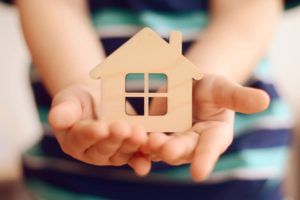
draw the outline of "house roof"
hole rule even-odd
[[[165,54],[167,58],[171,55],[177,54],[174,58],[178,59],[178,55],[181,62],[188,68],[183,71],[188,72],[183,74],[189,74],[193,79],[198,80],[202,79],[202,74],[199,68],[197,67],[182,55],[181,46],[182,41],[181,38],[181,33],[177,31],[171,32],[170,39],[170,44],[163,39],[156,33],[149,28],[144,28],[136,34],[130,39],[111,54],[102,62],[95,67],[90,73],[90,76],[95,79],[98,79],[106,75],[111,71],[115,71],[107,66],[117,66],[121,63],[128,60],[133,59],[128,62],[139,62],[143,59],[149,59],[153,62],[163,62],[164,58],[162,59],[159,59],[151,57],[151,53],[154,54],[159,54],[158,53]],[[149,53],[147,54],[138,54],[142,51]],[[161,58],[165,55],[160,55]],[[132,51],[136,51],[132,53]]]

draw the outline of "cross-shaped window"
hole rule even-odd
[[[134,104],[138,107],[139,112],[136,113],[132,112],[128,106],[125,106],[125,110],[128,115],[142,115],[146,116],[161,115],[165,115],[167,112],[167,75],[160,73],[128,73],[125,78],[125,100]],[[159,102],[159,108],[154,109],[150,109],[150,106],[153,101]]]

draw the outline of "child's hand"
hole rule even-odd
[[[124,122],[119,122],[109,125],[99,119],[96,112],[100,103],[100,89],[78,85],[65,89],[56,95],[53,101],[52,107],[49,114],[49,121],[54,130],[59,143],[64,152],[77,159],[87,163],[102,166],[108,165],[117,166],[128,164],[134,169],[137,174],[143,175],[147,173],[150,169],[151,164],[150,160],[138,152],[140,147],[147,142],[148,138],[147,134],[140,126],[131,126]]]
[[[229,80],[219,76],[207,75],[202,79],[194,84],[193,93],[193,113],[194,123],[192,128],[185,132],[168,135],[164,133],[153,133],[150,135],[149,144],[150,151],[154,154],[154,160],[161,160],[173,165],[178,165],[186,163],[191,163],[191,174],[193,179],[197,181],[204,180],[211,172],[218,158],[227,148],[231,144],[233,137],[234,111],[245,113],[247,114],[259,112],[265,110],[269,104],[269,98],[267,94],[260,90],[250,88],[242,87]],[[152,109],[159,109],[161,103],[158,101],[152,103]]]

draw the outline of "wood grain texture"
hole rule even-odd
[[[177,132],[186,130],[192,126],[192,79],[200,80],[202,76],[200,70],[185,58],[181,52],[182,37],[180,32],[176,31],[171,32],[169,44],[149,28],[144,28],[109,56],[101,63],[92,70],[91,77],[95,79],[101,78],[101,109],[100,113],[101,119],[108,123],[111,123],[118,120],[124,120],[132,124],[136,124],[143,125],[147,132]],[[145,75],[144,84],[144,93],[125,93],[125,76],[130,73],[141,73]],[[167,77],[167,93],[153,93],[149,92],[149,87],[148,77],[150,73],[165,74]],[[148,115],[148,97],[167,97],[167,113],[164,115],[153,116]],[[128,115],[125,111],[125,97],[145,97],[144,111],[144,115]]]

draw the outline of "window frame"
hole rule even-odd
[[[127,78],[128,75],[137,74],[143,74],[144,78],[144,92],[127,92],[126,90],[126,86],[124,89],[125,95],[124,93],[125,99],[125,104],[126,102],[126,98],[143,98],[144,100],[144,114],[142,115],[131,115],[126,112],[126,107],[125,110],[126,115],[131,116],[163,116],[167,114],[168,112],[168,90],[169,92],[168,85],[168,76],[164,73],[134,73],[130,72],[132,73],[127,73],[125,77],[125,87],[128,81]],[[150,74],[160,74],[165,76],[166,77],[167,91],[165,92],[150,92],[149,84],[150,78],[149,80]],[[162,115],[150,115],[149,112],[150,103],[149,100],[150,98],[154,98],[156,97],[163,97],[167,98],[166,111],[167,112]]]

